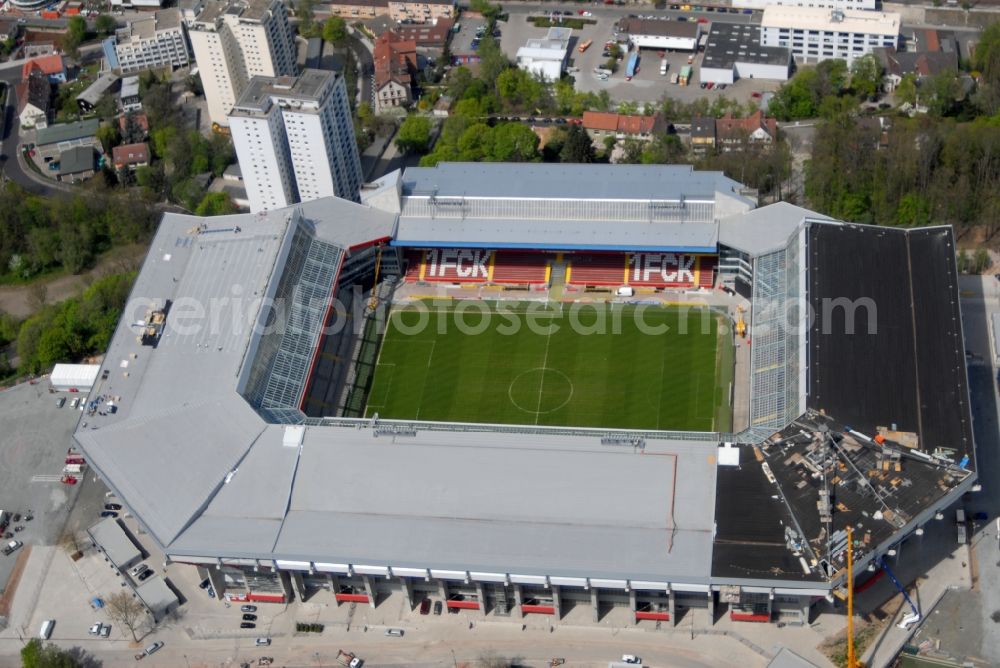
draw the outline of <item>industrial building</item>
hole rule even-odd
[[[363,179],[344,79],[340,74],[323,70],[305,70],[297,77],[253,77],[229,115],[233,143],[249,196],[251,212],[282,208],[294,203],[332,196],[357,201]]]
[[[764,10],[761,25],[761,46],[790,48],[794,56],[804,63],[814,63],[829,59],[843,59],[850,63],[856,58],[872,52],[878,47],[894,47],[898,44],[902,19],[899,13],[785,6],[781,5],[768,5]]]
[[[701,33],[701,24],[693,21],[685,22],[656,19],[624,18],[619,23],[619,31],[628,35],[630,42],[638,48],[695,52],[698,46]]]
[[[110,374],[91,394],[117,397],[116,412],[85,414],[74,437],[90,464],[171,560],[201,567],[220,596],[235,600],[286,602],[325,594],[337,601],[378,606],[389,593],[401,594],[411,608],[427,596],[440,597],[449,609],[479,615],[561,617],[571,607],[586,606],[596,620],[613,605],[630,609],[636,621],[675,623],[683,608],[700,607],[741,622],[808,621],[812,604],[844,586],[847,526],[855,527],[854,567],[862,572],[974,486],[976,473],[952,228],[879,228],[841,222],[783,202],[758,209],[754,193],[717,172],[699,172],[688,166],[445,163],[391,174],[364,189],[361,204],[330,197],[261,213],[204,218],[168,213],[163,218],[102,365]],[[525,298],[525,281],[562,282],[551,268],[572,257],[575,280],[611,291],[628,280],[625,257],[650,254],[674,263],[691,252],[704,256],[699,279],[645,282],[648,291],[732,289],[748,306],[747,367],[736,376],[747,414],[732,432],[678,432],[433,422],[345,417],[338,399],[356,379],[359,339],[398,289],[494,284],[490,299]],[[446,251],[454,258],[489,250],[490,276],[472,277],[454,261],[426,271],[421,257]]]
[[[735,0],[731,6],[742,8],[763,9],[770,5],[809,7],[844,10],[863,10],[872,11],[877,9],[876,0],[781,0],[777,3],[770,0]]]
[[[706,43],[700,74],[701,81],[707,82],[731,84],[738,79],[762,79],[784,81],[789,80],[792,63],[791,51],[789,47],[772,46],[761,46],[761,27],[748,24],[738,24],[717,22],[713,24]]]
[[[157,11],[149,15],[129,21],[126,27],[116,31],[115,52],[119,70],[125,74],[132,74],[152,69],[170,68],[175,69],[188,66],[189,61],[187,41],[179,10],[174,8]]]
[[[191,46],[200,75],[211,121],[218,126],[227,126],[229,112],[254,76],[275,77],[296,75],[296,64],[294,40],[285,5],[279,0],[227,0],[206,5],[187,29]]]
[[[526,44],[518,49],[516,56],[516,63],[519,68],[548,81],[556,81],[561,77],[567,62],[567,57],[572,30],[568,28],[551,27],[544,38],[529,39]]]

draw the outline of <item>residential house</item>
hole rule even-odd
[[[429,23],[399,25],[394,31],[398,38],[405,41],[413,41],[416,45],[417,53],[434,59],[441,56],[448,43],[455,22],[450,19],[440,19]]]
[[[348,19],[372,19],[381,16],[388,16],[388,0],[335,0],[316,8],[321,12],[325,12]]]
[[[137,111],[142,109],[139,80],[138,76],[123,77],[120,95],[120,100],[122,111],[126,113]]]
[[[58,180],[65,182],[75,183],[92,177],[95,173],[95,167],[94,150],[92,146],[76,146],[59,152],[59,159]]]
[[[412,73],[417,67],[416,43],[412,40],[400,40],[393,31],[384,32],[376,41],[374,49],[375,85],[375,113],[384,113],[393,108],[409,104],[412,100]]]
[[[690,126],[692,151],[700,152],[714,152],[716,144],[716,122],[714,118],[697,117],[692,119]]]
[[[129,112],[118,117],[118,124],[120,133],[124,140],[134,142],[145,140],[148,136],[149,132],[149,125],[148,118],[145,113]]]
[[[132,143],[114,147],[112,152],[113,162],[116,170],[122,171],[126,169],[133,170],[138,167],[145,166],[149,164],[149,146],[145,143]]]
[[[717,146],[722,152],[726,152],[739,149],[749,144],[770,144],[777,139],[777,123],[775,119],[765,117],[762,111],[759,110],[747,118],[733,118],[730,113],[715,121],[716,129]]]
[[[883,69],[883,87],[888,92],[894,91],[905,75],[912,74],[919,80],[948,71],[958,72],[959,54],[953,33],[928,29],[912,31],[912,38],[906,40],[907,50],[901,51],[894,47],[879,48],[874,51]]]
[[[21,127],[45,128],[48,124],[48,118],[51,107],[51,85],[47,77],[39,72],[31,75],[24,81],[15,86],[18,108],[18,119]]]
[[[52,54],[61,40],[66,31],[44,31],[26,30],[22,44],[22,57],[27,58],[32,58]]]
[[[53,54],[32,59],[22,65],[22,80],[26,80],[33,72],[39,72],[47,76],[51,83],[59,84],[67,82],[67,76],[62,56],[57,54]]]
[[[92,111],[106,94],[113,93],[114,88],[117,86],[120,79],[116,74],[109,72],[103,74],[92,84],[77,96],[76,100],[79,108],[82,113],[87,113]]]
[[[656,134],[668,131],[668,125],[661,114],[649,115],[629,115],[606,112],[585,111],[582,120],[582,125],[593,139],[598,139],[609,136],[619,139],[630,138],[644,140],[650,140]]]

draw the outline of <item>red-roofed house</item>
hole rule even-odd
[[[614,113],[586,111],[583,115],[583,126],[593,138],[613,136],[619,139],[630,138],[647,140],[652,139],[655,134],[667,131],[667,124],[660,113],[651,116],[639,115],[627,115]]]
[[[65,83],[67,79],[62,55],[53,54],[32,59],[25,63],[22,67],[22,80],[27,80],[32,73],[39,72],[47,76],[49,81],[53,83]]]
[[[149,161],[149,146],[145,143],[137,143],[117,146],[113,148],[113,162],[117,170],[132,169],[138,167],[147,165]]]
[[[412,73],[417,66],[416,44],[414,40],[401,40],[393,31],[387,31],[376,39],[374,50],[375,86],[375,113],[382,113],[393,108],[412,102]]]
[[[724,152],[730,151],[740,147],[746,143],[753,144],[769,144],[777,139],[777,124],[775,119],[765,117],[762,111],[759,110],[747,118],[734,118],[729,114],[716,121],[716,127],[717,147]]]

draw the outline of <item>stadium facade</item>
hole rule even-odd
[[[166,213],[159,226],[74,438],[90,463],[172,561],[199,565],[219,592],[237,600],[285,602],[327,589],[338,600],[376,605],[390,592],[403,592],[411,607],[428,594],[476,614],[561,616],[570,606],[591,606],[596,619],[609,606],[628,606],[637,620],[675,621],[683,608],[700,607],[744,621],[807,621],[811,605],[844,585],[846,526],[855,526],[855,568],[865,569],[971,488],[976,476],[953,238],[950,227],[902,230],[843,223],[783,202],[758,208],[754,194],[721,174],[677,166],[444,164],[390,175],[362,191],[362,205],[330,197],[267,213],[203,218]],[[746,419],[734,433],[640,431],[345,418],[350,388],[356,385],[372,294],[383,304],[408,283],[440,289],[458,285],[533,292],[556,289],[568,300],[634,285],[643,293],[728,291],[749,303],[749,330]]]

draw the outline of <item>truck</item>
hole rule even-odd
[[[339,649],[336,659],[338,663],[349,668],[360,668],[363,664],[363,660],[357,657],[353,653],[344,651]]]
[[[580,53],[584,53],[592,44],[592,40],[588,39],[579,45],[578,50]]]
[[[689,65],[685,65],[681,70],[678,83],[683,86],[688,85],[692,76],[692,67]]]
[[[639,70],[638,66],[639,60],[638,50],[630,55],[627,65],[626,72],[626,80],[629,81],[637,74]]]
[[[665,58],[661,60],[660,69],[660,75],[664,76],[667,74],[669,63]]]

